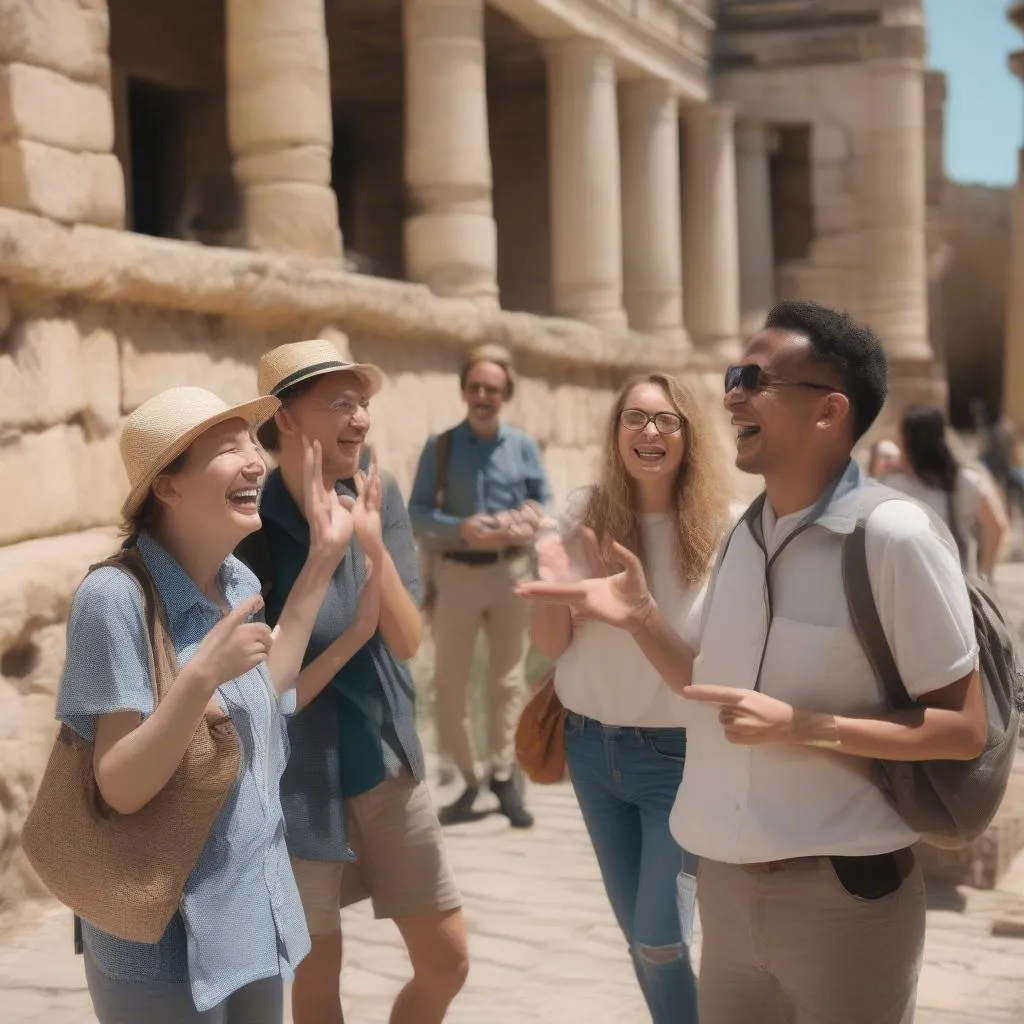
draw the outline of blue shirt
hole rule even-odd
[[[241,743],[241,770],[184,889],[179,910],[157,944],[121,940],[83,921],[83,944],[99,969],[112,978],[131,982],[152,981],[190,984],[195,1007],[201,1012],[221,1004],[232,992],[256,980],[281,975],[287,983],[311,946],[285,844],[283,816],[277,788],[289,753],[285,716],[294,708],[295,690],[279,699],[263,664],[218,688],[217,697],[236,729]],[[118,568],[104,567],[89,574],[76,593],[68,622],[67,657],[57,703],[57,717],[90,743],[98,715],[133,709],[146,717],[154,711],[142,598],[137,584]],[[185,665],[222,615],[177,562],[154,538],[142,533],[137,547],[163,601],[169,631],[180,665]],[[224,561],[218,576],[227,603],[233,607],[260,591],[256,577],[233,555]]]
[[[440,510],[435,507],[437,472],[437,434],[429,438],[421,454],[409,503],[409,512],[416,535],[430,548],[455,550],[466,546],[458,529],[462,520],[479,513],[494,513],[517,509],[530,499],[550,510],[552,496],[536,440],[519,429],[501,423],[495,438],[479,438],[464,420],[454,430],[448,457],[444,505]]]
[[[336,675],[327,687],[288,721],[291,755],[281,783],[281,799],[286,819],[288,850],[301,859],[340,862],[355,859],[345,833],[343,797],[359,795],[406,768],[419,781],[425,776],[422,747],[416,731],[415,687],[407,667],[397,660],[378,632]],[[307,555],[309,543],[308,524],[283,483],[279,471],[272,472],[264,487],[260,511],[274,577],[265,591],[268,623],[273,624]],[[365,576],[365,560],[356,538],[335,571],[314,625],[303,664],[316,660],[353,622]],[[408,592],[419,600],[418,567],[408,517],[398,484],[390,474],[382,474],[381,512],[384,543]],[[339,490],[355,493],[342,482]]]

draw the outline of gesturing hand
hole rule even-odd
[[[635,555],[616,542],[612,547],[615,558],[622,569],[612,575],[588,578],[575,583],[527,582],[517,585],[516,592],[525,599],[568,605],[577,620],[594,620],[635,632],[645,623],[654,606],[642,565]]]
[[[788,704],[758,691],[711,685],[691,685],[682,692],[687,699],[719,706],[719,721],[723,726],[726,739],[735,744],[752,745],[788,742],[791,738],[794,715],[794,708]]]
[[[381,485],[378,465],[374,453],[369,470],[364,478],[357,480],[359,496],[351,506],[355,535],[366,558],[379,566],[382,560],[384,547],[381,511]]]
[[[322,451],[319,441],[310,442],[303,438],[304,453],[303,470],[303,485],[305,512],[310,534],[310,557],[321,558],[331,572],[345,555],[351,540],[354,528],[352,512],[335,492],[324,485],[322,466]]]
[[[538,575],[542,581],[552,583],[577,583],[582,579],[574,570],[563,540],[559,535],[554,533],[543,537],[537,543],[535,547],[538,563]]]
[[[218,686],[243,675],[268,657],[273,641],[271,630],[264,622],[248,622],[249,617],[264,607],[261,595],[255,595],[241,603],[221,619],[204,638],[189,663],[209,685],[211,692]]]

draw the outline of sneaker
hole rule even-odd
[[[499,812],[508,818],[511,826],[515,828],[530,828],[534,823],[534,817],[525,808],[513,777],[505,780],[499,780],[492,776],[489,787],[498,799],[499,805]]]
[[[466,786],[462,794],[452,803],[440,809],[438,813],[438,819],[443,826],[476,821],[482,816],[472,809],[478,794],[478,786]]]

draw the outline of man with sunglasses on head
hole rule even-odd
[[[421,547],[434,553],[432,631],[435,648],[434,689],[440,747],[463,777],[465,791],[439,814],[443,825],[472,821],[481,778],[471,737],[467,693],[477,633],[484,626],[489,652],[488,732],[490,747],[490,789],[498,797],[499,808],[513,827],[528,828],[534,818],[524,807],[515,781],[515,734],[525,686],[523,664],[526,651],[527,608],[515,593],[515,585],[529,575],[531,546],[552,499],[537,443],[522,431],[501,422],[501,410],[516,388],[510,353],[492,344],[472,351],[460,369],[460,381],[467,417],[451,430],[429,438],[420,459],[409,504],[411,520]]]
[[[941,522],[911,500],[888,500],[868,515],[865,539],[868,574],[881,625],[915,710],[891,712],[850,620],[843,580],[842,552],[870,487],[850,453],[874,421],[887,395],[888,367],[880,339],[845,313],[795,299],[778,304],[748,344],[741,364],[727,370],[725,404],[737,432],[737,467],[765,479],[765,493],[748,510],[720,551],[703,609],[698,653],[665,626],[638,563],[627,557],[619,575],[567,585],[531,584],[521,590],[534,599],[565,602],[629,632],[672,687],[694,701],[684,777],[669,824],[679,844],[701,858],[698,880],[703,936],[698,1011],[702,1024],[911,1024],[924,937],[925,887],[911,847],[921,837],[904,822],[873,779],[875,760],[972,760],[984,747],[987,730],[972,613],[954,542]]]

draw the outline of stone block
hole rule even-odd
[[[811,158],[814,163],[836,163],[846,160],[849,155],[849,145],[846,133],[837,126],[819,122],[814,124],[811,135]]]
[[[82,412],[86,404],[82,385],[83,369],[81,359],[79,334],[74,321],[61,318],[29,318],[12,327],[6,352],[0,355],[0,427],[33,428],[50,427],[63,422]]]
[[[89,82],[105,82],[109,76],[108,42],[109,22],[106,5],[90,0],[86,3],[75,0],[0,0],[0,63],[23,62],[59,71],[79,80]]]
[[[256,345],[246,353],[234,338],[222,347],[211,335],[211,326],[207,318],[141,307],[125,307],[117,311],[113,324],[120,340],[121,412],[130,412],[144,401],[168,387],[183,385],[200,386],[212,391],[229,403],[247,401],[257,393],[255,364],[262,349]]]
[[[81,383],[88,428],[95,435],[106,434],[116,429],[119,423],[121,407],[121,393],[119,345],[115,334],[108,328],[97,324],[83,330],[80,343]]]
[[[244,194],[245,230],[248,247],[254,250],[340,259],[342,249],[337,217],[337,202],[335,194],[329,186],[301,183],[275,182],[247,187]]]
[[[123,227],[125,207],[124,180],[120,163],[114,154],[77,153],[36,142],[21,140],[9,140],[0,146],[0,205],[41,215],[65,223],[87,223],[116,228]]]
[[[0,342],[2,342],[4,336],[7,332],[12,322],[13,316],[13,311],[8,288],[0,281]]]
[[[324,145],[305,145],[278,151],[255,153],[238,157],[234,163],[234,171],[238,182],[250,185],[278,182],[303,182],[313,184],[329,185],[331,177],[330,148]]]
[[[96,441],[89,441],[80,425],[55,427],[38,433],[15,434],[7,443],[0,443],[0,477],[4,482],[4,516],[0,524],[0,545],[103,525],[116,524],[119,520],[120,508],[128,489],[115,433]]]
[[[58,72],[25,64],[12,64],[0,68],[0,137],[14,137],[42,143],[73,151],[111,153],[114,143],[113,109],[109,93],[101,86],[77,82]]]

